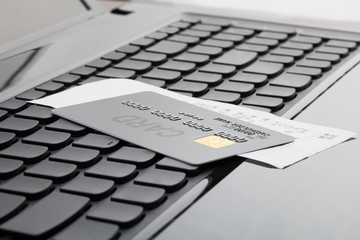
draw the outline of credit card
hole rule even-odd
[[[294,141],[293,137],[256,125],[239,120],[153,92],[141,92],[132,94],[54,109],[53,113],[64,118],[120,139],[154,151],[190,164],[198,165],[207,163],[248,152],[288,143]]]

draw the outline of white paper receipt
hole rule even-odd
[[[151,91],[208,109],[224,115],[244,121],[285,134],[289,135],[296,138],[292,143],[256,151],[240,155],[247,158],[269,164],[278,168],[283,168],[308,157],[345,141],[355,136],[357,133],[338,129],[316,125],[303,123],[283,118],[267,113],[250,109],[243,107],[189,97],[172,92],[153,86],[132,80],[122,79],[109,79],[72,88],[68,90],[38,100],[30,101],[33,103],[57,108],[104,99],[135,93],[146,91]]]

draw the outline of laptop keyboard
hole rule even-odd
[[[238,158],[204,166],[189,165],[77,124],[52,115],[50,108],[30,104],[26,102],[64,90],[72,86],[101,80],[105,78],[129,78],[194,97],[250,107],[280,115],[293,106],[330,74],[344,63],[357,50],[360,38],[332,38],[298,34],[296,27],[269,24],[261,25],[247,21],[234,21],[225,19],[194,16],[187,16],[182,19],[117,49],[103,56],[0,104],[0,235],[12,239],[23,239],[27,237],[62,239],[129,239],[150,223],[199,182],[210,176],[214,179],[214,184],[241,163],[244,159]]]

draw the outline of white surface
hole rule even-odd
[[[37,100],[31,101],[33,103],[57,108],[114,97],[144,91],[151,91],[202,107],[234,118],[253,123],[272,130],[287,134],[296,138],[294,142],[280,146],[244,154],[240,156],[272,165],[278,168],[283,168],[317,153],[347,140],[356,135],[353,132],[315,125],[297,122],[270,114],[238,106],[199,99],[189,97],[168,91],[164,89],[131,80],[123,79],[108,79],[72,88],[68,90]]]

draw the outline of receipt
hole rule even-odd
[[[31,103],[43,105],[57,108],[109,98],[146,91],[151,91],[208,109],[227,116],[261,126],[296,138],[294,142],[284,145],[239,155],[242,157],[269,164],[278,168],[284,168],[317,153],[341,143],[355,136],[356,133],[339,129],[299,122],[279,117],[272,114],[259,111],[240,106],[233,105],[189,97],[139,82],[133,80],[121,79],[109,79],[71,88],[71,89],[40,99],[31,101]]]

